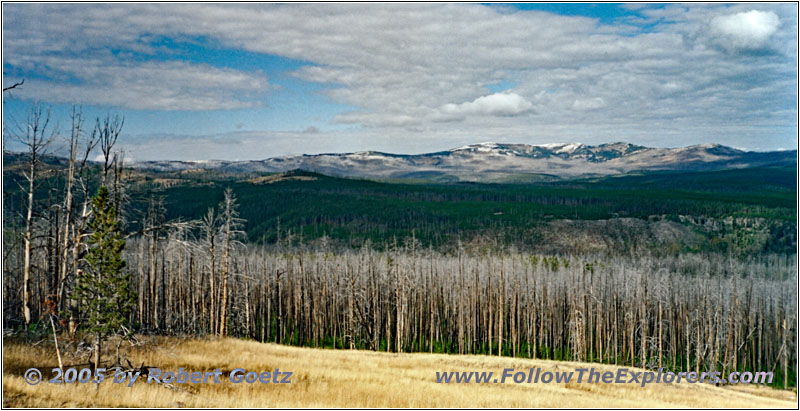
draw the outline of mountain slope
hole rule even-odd
[[[796,165],[796,150],[775,152],[748,152],[714,144],[698,145],[680,148],[651,148],[625,143],[613,143],[594,146],[574,143],[536,145],[516,144],[481,143],[440,152],[412,155],[392,154],[372,151],[338,154],[322,154],[278,157],[257,161],[156,161],[135,163],[135,167],[169,171],[211,169],[226,172],[281,172],[300,169],[336,176],[401,179],[412,178],[461,181],[502,181],[514,176],[551,176],[565,178],[596,175],[610,175],[649,170],[678,170],[689,171],[716,170],[771,165]]]

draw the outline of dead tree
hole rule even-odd
[[[42,159],[48,147],[54,139],[55,133],[50,124],[50,110],[36,104],[29,111],[25,123],[17,125],[15,135],[16,139],[26,147],[27,157],[27,169],[22,173],[28,185],[23,189],[27,196],[27,204],[25,221],[23,281],[23,317],[26,325],[30,324],[31,320],[30,300],[32,243],[35,205],[35,193],[38,182],[38,173]]]

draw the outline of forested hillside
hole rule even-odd
[[[127,170],[129,206],[123,211],[129,230],[141,230],[149,212],[159,210],[164,221],[199,219],[222,200],[225,188],[231,188],[238,199],[248,243],[274,245],[280,238],[298,246],[325,237],[338,246],[359,248],[367,239],[378,250],[412,235],[424,245],[451,252],[460,243],[499,248],[515,245],[518,249],[552,253],[591,252],[721,252],[736,255],[756,255],[764,253],[794,253],[796,248],[796,168],[768,167],[706,172],[667,172],[524,184],[440,184],[421,181],[376,181],[338,178],[302,171],[274,174],[223,174],[198,170],[178,172]],[[7,217],[19,216],[26,199],[16,186],[21,176],[8,172],[5,181]],[[56,176],[40,187],[39,202],[54,201],[50,192],[63,189],[63,180]],[[575,237],[570,241],[562,241],[566,234]],[[15,161],[7,154],[7,164]]]
[[[240,210],[251,242],[272,244],[289,231],[297,240],[310,241],[325,236],[351,247],[358,247],[367,239],[380,248],[396,239],[414,236],[424,244],[451,250],[457,242],[489,241],[499,247],[514,245],[522,249],[552,252],[601,251],[625,252],[666,247],[672,251],[720,251],[751,255],[767,252],[793,253],[795,248],[796,190],[795,171],[783,167],[701,173],[674,173],[534,184],[470,184],[390,183],[342,179],[304,172],[287,173],[270,178],[252,178],[247,180],[180,184],[160,189],[155,196],[161,198],[168,218],[198,218],[211,206],[221,200],[224,188],[231,187],[242,205]],[[590,233],[592,237],[584,243],[554,244],[550,238],[570,232],[570,228]]]

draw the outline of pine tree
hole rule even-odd
[[[125,246],[125,240],[120,230],[117,212],[111,201],[109,191],[102,185],[92,200],[92,216],[88,224],[91,235],[87,241],[88,251],[85,260],[85,270],[79,273],[75,294],[85,316],[86,329],[96,336],[94,366],[98,367],[100,359],[100,349],[103,338],[119,331],[129,332],[129,317],[135,305],[136,296],[131,287],[130,274],[124,271],[126,264],[122,257],[122,252]]]

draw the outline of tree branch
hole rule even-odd
[[[16,83],[11,86],[3,88],[3,92],[5,92],[18,87],[24,84],[24,79],[21,81]]]

